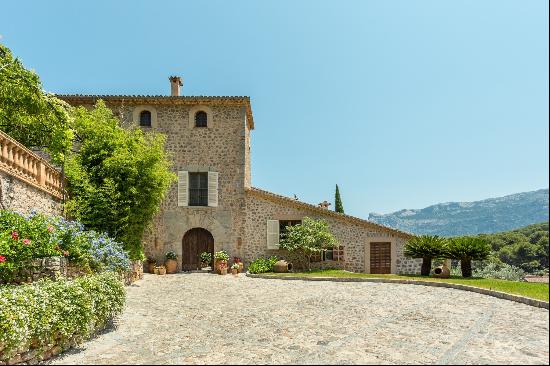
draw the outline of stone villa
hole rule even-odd
[[[403,246],[410,234],[361,219],[332,211],[322,205],[316,206],[252,187],[250,160],[250,146],[251,132],[255,126],[249,97],[229,97],[181,96],[182,79],[170,76],[171,96],[99,95],[58,95],[72,105],[92,106],[101,98],[121,119],[123,125],[161,132],[167,136],[166,149],[172,154],[173,168],[177,173],[178,182],[171,187],[151,230],[144,239],[146,255],[162,260],[167,251],[175,251],[179,256],[180,270],[193,270],[199,267],[198,255],[202,252],[225,250],[232,256],[240,256],[247,265],[257,257],[275,255],[291,260],[284,251],[278,249],[280,236],[287,226],[299,223],[304,216],[325,219],[340,244],[339,248],[323,253],[312,267],[331,267],[369,273],[417,273],[420,268],[419,261],[403,257]]]

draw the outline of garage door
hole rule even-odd
[[[387,242],[370,242],[370,273],[375,274],[391,274],[391,243]]]

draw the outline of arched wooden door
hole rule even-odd
[[[210,252],[213,259],[214,249],[214,239],[212,235],[208,230],[201,228],[195,228],[186,232],[182,240],[182,270],[185,271],[200,269],[200,262],[199,255],[203,252]]]

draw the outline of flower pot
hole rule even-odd
[[[208,267],[208,263],[204,262],[201,262],[201,269]]]
[[[231,274],[236,276],[237,274],[238,276],[239,270],[240,269],[233,269],[232,267],[231,272]]]
[[[221,268],[218,273],[221,275],[227,275],[227,268]]]
[[[165,275],[166,273],[166,268],[163,266],[159,266],[161,267],[156,267],[157,271],[158,269],[158,274],[161,275]]]
[[[159,274],[159,270],[158,267],[155,266],[153,269],[153,272],[151,272],[157,275]]]
[[[244,268],[244,264],[243,262],[239,262],[239,267],[238,271],[239,273],[243,272]]]
[[[275,263],[273,267],[273,271],[277,273],[284,273],[288,272],[292,270],[292,264],[287,262],[284,260],[279,260],[279,261]]]
[[[225,266],[226,272],[227,274],[227,263],[226,261],[216,260],[215,265],[215,269],[218,274],[222,274],[220,272],[220,265],[223,263]]]
[[[166,273],[171,274],[173,274],[177,272],[177,261],[172,259],[167,259],[165,265],[166,269]]]
[[[156,262],[148,262],[148,272],[154,274],[155,272]]]

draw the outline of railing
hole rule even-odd
[[[59,199],[63,199],[63,187],[61,173],[57,170],[44,159],[31,151],[5,133],[0,130],[0,170],[52,195]]]

